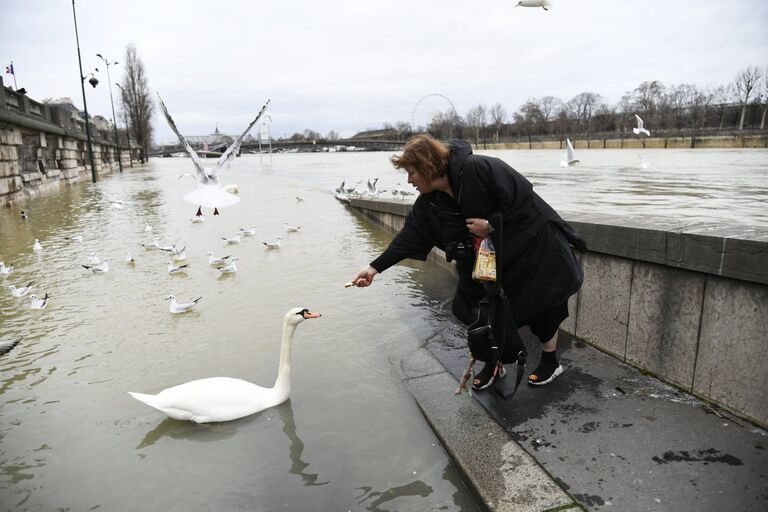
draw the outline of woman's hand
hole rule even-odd
[[[358,273],[350,282],[354,285],[358,287],[366,287],[372,284],[374,276],[379,273],[376,269],[370,266],[367,266],[358,272]]]
[[[494,229],[486,219],[476,218],[467,218],[466,221],[466,225],[471,234],[481,238],[484,238],[494,231]]]

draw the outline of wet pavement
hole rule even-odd
[[[488,392],[476,393],[474,397],[507,433],[551,475],[555,482],[586,510],[655,511],[768,511],[768,432],[748,422],[662,382],[586,344],[561,333],[558,356],[565,369],[565,373],[549,386],[533,387],[524,383],[508,403]],[[457,380],[467,360],[463,326],[446,317],[446,328],[426,342],[426,347]],[[529,349],[527,372],[536,367],[540,354],[539,344],[526,328],[521,332]],[[745,378],[736,371],[733,378]],[[470,399],[465,394],[457,400]]]

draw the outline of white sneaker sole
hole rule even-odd
[[[540,386],[545,385],[550,383],[553,381],[564,372],[563,365],[558,365],[558,366],[550,377],[546,380],[539,382],[528,380],[529,385]]]

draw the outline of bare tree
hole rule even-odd
[[[652,124],[657,121],[656,116],[657,110],[664,100],[665,86],[659,81],[654,80],[642,82],[634,91],[634,102],[642,117],[647,123]]]
[[[545,96],[538,101],[538,105],[541,116],[541,122],[544,127],[545,132],[549,132],[549,124],[554,118],[556,114],[562,107],[562,101],[552,96]]]
[[[749,66],[737,74],[734,85],[739,94],[739,98],[742,108],[741,116],[739,126],[739,130],[742,130],[744,125],[749,98],[759,84],[762,74],[760,69],[756,66]]]
[[[528,99],[514,115],[514,120],[519,130],[527,136],[529,144],[529,149],[532,149],[532,135],[541,124],[542,114],[538,102],[534,99]]]
[[[572,117],[580,127],[582,127],[587,135],[590,131],[592,118],[594,113],[602,104],[602,98],[599,94],[591,92],[582,92],[570,100],[566,105]]]
[[[496,142],[499,143],[499,137],[501,128],[505,121],[507,115],[505,110],[501,103],[497,103],[492,106],[489,112],[492,121],[494,126],[494,137]]]
[[[154,108],[154,104],[151,97],[144,66],[133,43],[129,43],[126,47],[124,72],[121,85],[122,92],[121,96],[123,113],[127,115],[131,132],[138,144],[142,149],[141,162],[146,161],[153,132],[151,121]]]
[[[696,138],[700,129],[705,126],[708,112],[715,97],[715,92],[709,89],[700,89],[691,83],[689,91],[689,106],[688,104],[689,117],[688,121],[692,131],[691,138],[691,148],[694,148],[696,144]]]
[[[487,124],[487,109],[482,103],[471,108],[466,115],[467,126],[472,129],[476,146],[478,145],[482,129],[483,133]],[[484,139],[484,133],[483,134],[483,141]]]
[[[731,84],[728,84],[723,86],[719,86],[712,91],[714,96],[713,101],[717,104],[717,108],[719,113],[719,126],[718,130],[722,130],[725,122],[726,117],[731,110],[729,107],[733,97],[733,88]]]
[[[759,95],[759,103],[761,107],[762,111],[761,125],[759,129],[764,130],[766,125],[766,115],[768,112],[768,65],[767,65],[764,72],[763,77],[762,91]]]

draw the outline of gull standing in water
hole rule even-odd
[[[238,244],[242,241],[240,235],[236,235],[232,237],[221,237],[223,241],[227,243],[228,244]]]
[[[88,270],[93,273],[105,273],[109,271],[109,264],[110,258],[105,258],[100,264],[96,265],[80,265],[84,268]]]
[[[640,133],[647,135],[645,136],[650,136],[650,131],[644,128],[644,123],[642,119],[636,114],[635,113],[635,117],[637,122],[637,127],[633,128],[633,133],[637,135],[642,134]]]
[[[281,243],[282,238],[278,237],[274,240],[262,243],[269,249],[279,249],[281,245]]]
[[[297,232],[300,230],[301,226],[294,226],[287,224],[289,223],[284,223],[286,227],[285,228],[286,232]]]
[[[188,303],[178,303],[174,295],[170,295],[164,300],[170,300],[169,311],[173,314],[177,314],[182,313],[188,311],[193,308],[202,297],[197,298]]]
[[[174,265],[171,261],[167,261],[168,266],[167,267],[168,273],[171,274],[177,274],[186,273],[186,269],[187,269],[189,265],[187,264],[178,265]]]
[[[36,294],[32,294],[30,297],[31,301],[30,305],[30,309],[35,309],[39,310],[44,309],[48,306],[49,295],[46,293],[42,299],[38,299]]]
[[[12,296],[16,298],[20,298],[26,295],[31,290],[31,286],[34,282],[29,282],[26,286],[22,286],[17,288],[15,285],[10,285],[9,290]]]
[[[130,252],[131,251],[126,251],[125,254],[125,260],[126,264],[132,265],[135,264],[135,260],[132,256]]]
[[[231,257],[231,254],[223,257],[216,257],[213,251],[209,251],[208,254],[209,258],[208,261],[209,265],[214,266],[225,265]]]
[[[561,161],[561,167],[566,167],[571,166],[579,162],[579,160],[575,158],[575,152],[573,147],[569,139],[570,138],[566,138],[566,156],[565,160]]]
[[[245,236],[255,236],[256,234],[256,229],[255,227],[251,227],[249,228],[240,228],[240,231],[244,233],[242,234]]]
[[[199,157],[179,131],[162,100],[158,94],[161,109],[168,123],[189,155],[196,169],[195,179],[199,182],[197,189],[183,196],[185,200],[198,206],[196,216],[202,216],[202,208],[214,208],[214,215],[219,215],[218,209],[237,204],[241,199],[223,189],[219,181],[219,175],[222,169],[226,168],[235,157],[245,136],[263,115],[269,103],[269,99],[256,117],[245,130],[227,149],[218,160],[215,167],[209,168],[204,167]]]
[[[0,275],[6,275],[10,274],[13,270],[14,266],[13,264],[6,266],[4,262],[0,260]]]
[[[224,265],[215,267],[224,274],[229,273],[233,273],[237,271],[237,267],[235,262],[240,260],[237,258],[232,258],[229,262]]]

